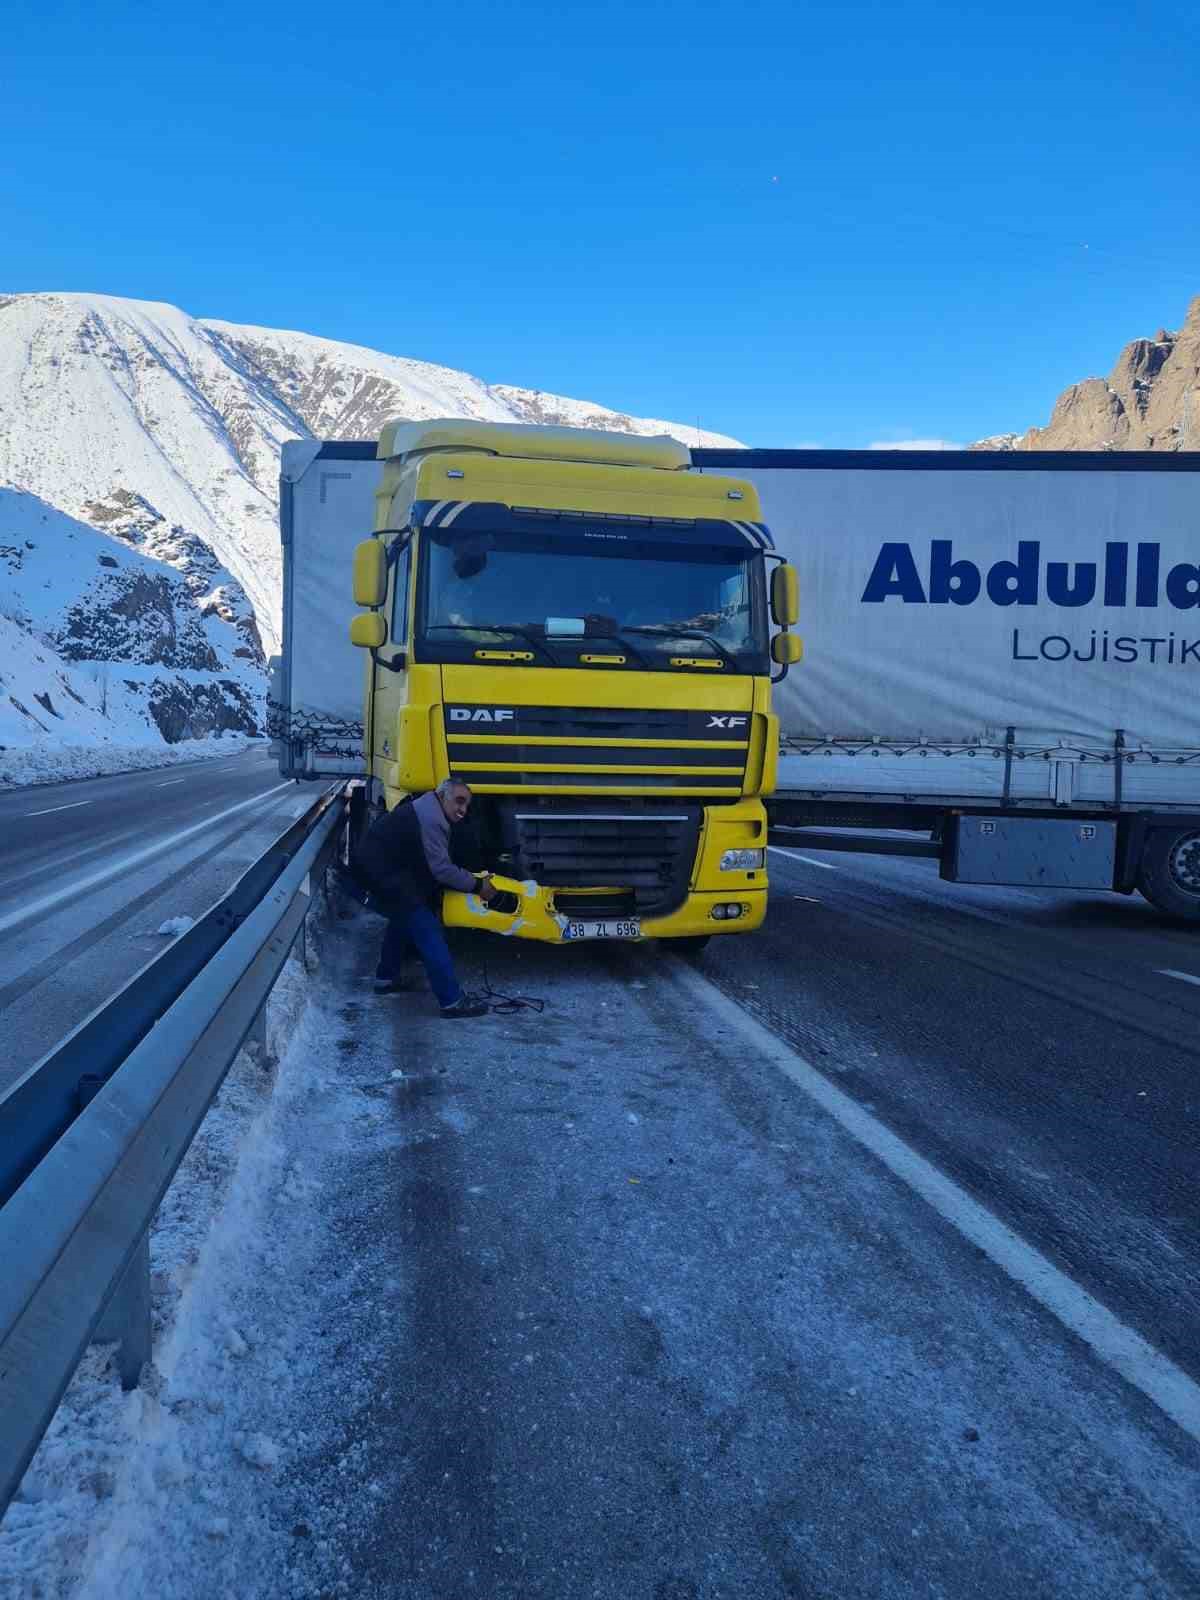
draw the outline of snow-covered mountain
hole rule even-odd
[[[280,444],[296,436],[373,438],[389,419],[458,416],[503,421],[551,420],[644,433],[667,432],[695,444],[695,428],[626,416],[595,404],[487,383],[466,373],[303,334],[194,319],[173,306],[82,294],[36,294],[0,298],[0,481],[26,490],[82,522],[136,541],[144,552],[203,579],[233,620],[246,616],[239,589],[249,598],[264,644],[273,648],[278,641],[279,585],[277,486]],[[702,443],[735,443],[713,434],[700,434]]]
[[[0,751],[42,746],[131,748],[175,743],[225,732],[255,734],[261,714],[261,652],[213,605],[202,609],[186,577],[20,491],[0,488]]]
[[[34,638],[37,648],[70,663],[67,610],[82,604],[90,617],[131,607],[142,620],[125,636],[115,627],[98,659],[208,676],[191,684],[196,715],[169,723],[172,728],[204,724],[214,691],[232,709],[242,693],[213,688],[222,677],[261,694],[263,656],[278,646],[280,581],[277,504],[280,445],[296,437],[376,438],[387,420],[446,417],[566,423],[646,434],[669,433],[689,444],[737,444],[734,440],[674,423],[626,416],[596,404],[487,382],[459,371],[304,334],[197,319],[170,305],[83,294],[0,295],[0,482],[25,499],[0,502],[0,545],[24,548],[23,518],[56,511],[15,570],[0,569],[0,619]],[[88,582],[44,589],[45,605],[30,601],[39,581],[28,575],[43,560],[62,562],[68,550]],[[153,646],[148,618],[155,606],[174,621]],[[202,637],[213,658],[202,667],[191,644]],[[0,745],[15,736],[9,720],[0,729]]]

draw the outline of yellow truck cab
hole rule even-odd
[[[388,808],[454,774],[473,788],[471,866],[492,869],[501,895],[487,906],[476,895],[446,894],[444,921],[559,944],[589,938],[700,940],[757,928],[767,905],[765,797],[775,785],[779,729],[770,707],[772,661],[779,675],[798,657],[795,574],[774,558],[754,487],[731,477],[692,473],[689,451],[675,441],[573,429],[448,420],[390,423],[380,436],[375,531],[355,552],[353,642],[366,651],[365,760],[373,791]]]

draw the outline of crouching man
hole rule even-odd
[[[466,993],[459,984],[438,912],[441,888],[478,893],[486,902],[496,893],[487,875],[477,876],[454,864],[449,855],[450,828],[465,819],[472,799],[468,784],[448,777],[432,792],[398,805],[373,823],[355,860],[355,874],[371,894],[372,903],[389,917],[374,984],[377,994],[400,990],[402,963],[414,949],[423,964],[444,1018],[469,1018],[483,1015],[489,1010],[485,1002]]]

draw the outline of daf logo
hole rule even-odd
[[[512,709],[475,707],[450,707],[449,712],[449,720],[458,723],[477,723],[496,724],[514,721],[515,714]]]
[[[745,715],[722,715],[710,714],[709,718],[708,727],[713,728],[731,729],[742,728],[746,726],[748,719]]]

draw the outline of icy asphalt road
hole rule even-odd
[[[188,1290],[188,1309],[164,1352],[108,1531],[80,1593],[93,1600],[128,1594],[561,1600],[850,1600],[1096,1597],[1193,1600],[1200,1592],[1200,1443],[1147,1396],[1155,1354],[1123,1378],[988,1254],[849,1134],[787,1070],[800,1057],[1011,1228],[1035,1280],[1049,1262],[1175,1359],[1184,1385],[1200,1375],[1195,1221],[1197,999],[1169,970],[1197,972],[1194,943],[1135,902],[962,893],[941,885],[922,863],[774,858],[775,902],[762,935],[712,946],[700,971],[646,946],[555,951],[463,938],[465,972],[486,953],[493,984],[546,998],[547,1011],[449,1027],[422,994],[375,1000],[368,991],[379,925],[360,915],[334,941],[263,1130]]]
[[[0,1027],[5,1045],[0,1055],[0,1092],[167,945],[157,929],[171,917],[198,917],[230,887],[235,878],[314,800],[320,786],[284,784],[264,747],[233,756],[174,767],[75,782],[32,786],[0,793]]]

